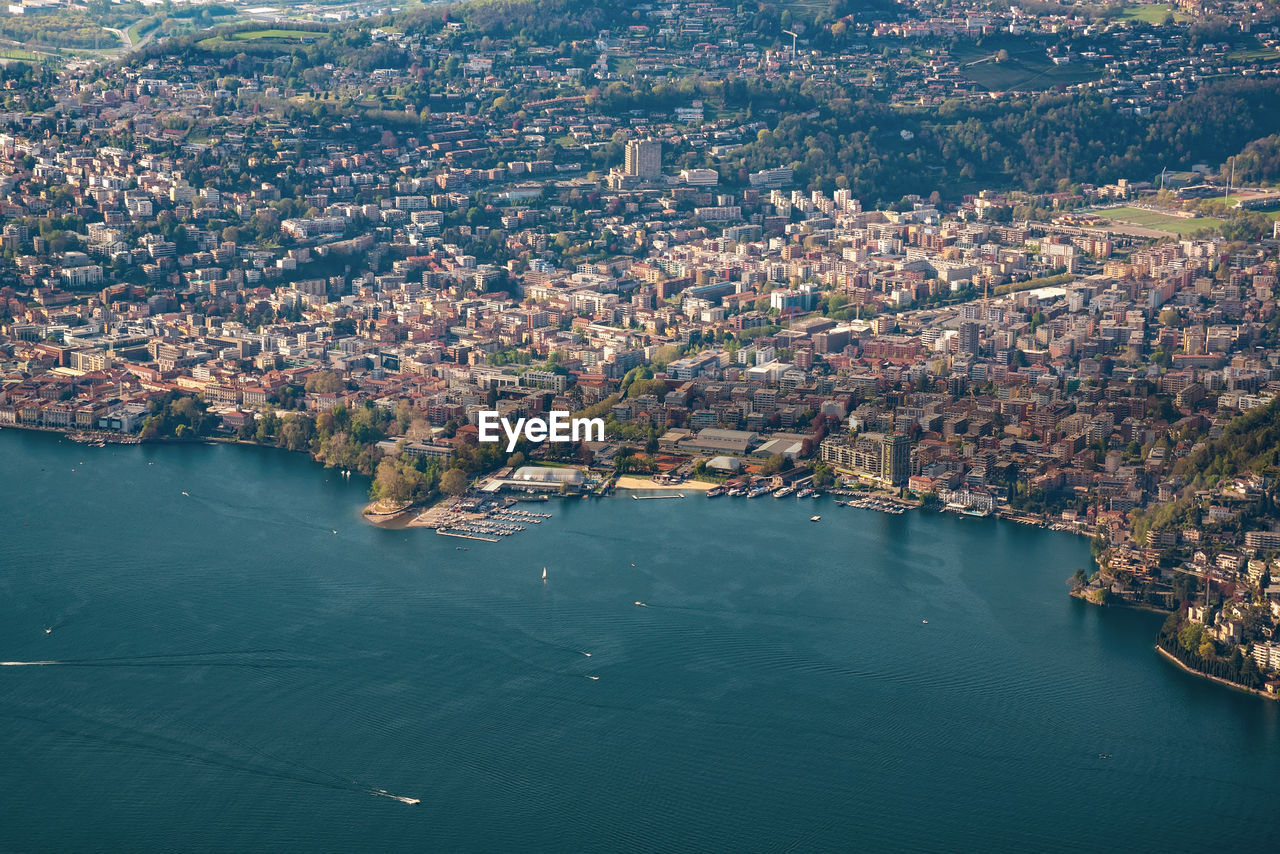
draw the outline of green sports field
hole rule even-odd
[[[1205,228],[1210,228],[1221,224],[1222,220],[1211,217],[1196,217],[1187,219],[1171,216],[1150,210],[1126,207],[1122,208],[1101,210],[1096,212],[1099,216],[1121,223],[1126,223],[1143,227],[1165,231],[1181,235],[1190,233]]]
[[[1150,24],[1161,24],[1169,13],[1172,12],[1176,21],[1185,21],[1190,17],[1186,14],[1175,10],[1171,5],[1162,3],[1153,3],[1130,6],[1126,7],[1120,15],[1124,19],[1141,21]]]

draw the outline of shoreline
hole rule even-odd
[[[1223,678],[1204,673],[1188,666],[1157,644],[1154,648],[1163,657],[1187,673],[1218,683],[1238,691],[1253,694],[1274,701],[1280,700],[1280,695],[1272,694],[1262,690],[1242,685]]]
[[[142,439],[135,434],[112,433],[105,440],[107,444],[153,445],[207,443],[241,445],[286,451],[290,450],[276,445],[241,439],[233,435],[216,435],[187,438],[169,437]],[[625,475],[619,477],[613,486],[615,490],[638,491],[675,491],[706,492],[716,487],[717,483],[689,480],[676,484],[664,484],[656,483],[643,476]],[[434,527],[430,524],[419,521],[418,517],[435,508],[414,505],[392,514],[379,514],[367,512],[372,506],[370,502],[361,514],[370,524],[389,529],[409,527]],[[1088,531],[1057,528],[1041,519],[1014,513],[1004,515],[998,510],[991,516],[1007,521],[1056,532],[1089,537]],[[73,434],[85,431],[72,427],[52,427],[18,424],[6,424],[1,427],[40,433],[55,434],[70,438]],[[906,508],[920,508],[919,504],[894,496],[873,496],[882,500],[891,501]],[[328,468],[305,448],[290,452],[304,454],[323,468]],[[407,523],[399,518],[411,513],[415,514]]]
[[[380,513],[375,508],[378,502],[370,502],[362,509],[361,518],[373,526],[386,530],[417,528],[438,529],[439,520],[432,516],[447,516],[457,512],[446,500],[427,506],[413,504]],[[616,490],[632,492],[707,492],[717,484],[691,480],[676,484],[656,483],[645,477],[629,475],[619,477],[613,486]],[[211,436],[182,439],[175,437],[147,441],[131,434],[116,434],[105,438],[108,444],[185,444],[196,443],[242,445],[280,450],[286,449],[232,436]],[[1280,701],[1280,695],[1242,685],[1223,678],[1199,671],[1187,665],[1157,644],[1153,647],[1159,655],[1187,673],[1219,684],[1237,691],[1251,694],[1273,701]],[[996,518],[1056,532],[1086,535],[1084,531],[1056,529],[1027,515],[1002,515],[996,512]],[[70,428],[55,428],[16,424],[2,426],[25,431],[59,435],[70,438],[72,434],[86,432]],[[1122,600],[1112,603],[1122,609],[1163,614],[1171,612],[1146,604],[1136,604]],[[1068,592],[1071,597],[1092,605],[1083,588]],[[299,450],[314,462],[321,462],[308,452]],[[899,499],[895,503],[907,504]]]
[[[380,512],[375,509],[379,502],[374,501],[367,504],[363,509],[361,514],[363,519],[376,527],[387,529],[398,529],[409,526],[401,522],[403,517],[413,512],[415,507],[412,503],[393,510]]]
[[[1102,604],[1096,603],[1090,600],[1085,588],[1077,588],[1069,591],[1069,596],[1091,605],[1102,608],[1109,607],[1115,607],[1127,610],[1141,611],[1163,615],[1174,613],[1173,611],[1145,603],[1134,603],[1122,598],[1117,598],[1113,601]]]

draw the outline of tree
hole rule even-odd
[[[307,391],[313,393],[335,393],[345,388],[345,383],[337,373],[330,371],[320,371],[308,377],[305,387]]]
[[[451,468],[441,477],[440,486],[441,490],[450,495],[456,496],[465,493],[468,487],[468,478],[466,472],[459,468]]]
[[[762,475],[772,475],[777,473],[784,468],[785,457],[781,454],[774,454],[767,459],[761,466],[760,470]]]
[[[411,486],[403,475],[400,466],[394,458],[387,457],[379,462],[377,469],[373,486],[373,490],[378,498],[399,503],[407,501],[411,490]]]
[[[1261,674],[1257,665],[1252,657],[1246,657],[1243,661],[1240,678],[1242,683],[1250,687],[1257,687],[1261,680]]]
[[[637,379],[631,383],[627,391],[627,397],[633,399],[640,396],[652,394],[662,400],[665,396],[667,391],[666,382],[656,379]]]
[[[281,429],[281,439],[285,448],[292,451],[301,450],[305,447],[310,438],[308,434],[307,425],[302,417],[290,417],[283,425]]]

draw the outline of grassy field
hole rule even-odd
[[[1221,224],[1224,221],[1213,217],[1196,217],[1187,219],[1171,216],[1148,210],[1127,207],[1097,211],[1098,215],[1114,221],[1183,235],[1200,229],[1213,227]]]
[[[305,40],[316,40],[323,37],[325,33],[296,30],[274,29],[259,30],[220,34],[197,42],[198,47],[208,50],[220,50],[233,49],[237,43],[249,43],[268,48],[273,48],[285,51]]]
[[[960,72],[980,87],[991,91],[1018,90],[1044,90],[1102,78],[1104,69],[1076,58],[1073,62],[1065,65],[1055,65],[1046,54],[1046,41],[1037,37],[1004,35],[988,36],[979,42],[964,42],[953,51],[953,58],[961,65]],[[1002,49],[1008,53],[1008,60],[996,63],[995,58]]]
[[[791,11],[793,18],[803,21],[812,21],[822,12],[827,10],[830,4],[824,0],[785,0],[776,5],[781,9],[786,9]]]
[[[248,41],[269,39],[274,40],[297,39],[308,38],[315,39],[321,37],[323,33],[295,30],[272,29],[249,31],[230,34],[227,38],[231,40]]]
[[[1162,3],[1151,3],[1126,7],[1121,14],[1121,19],[1136,20],[1151,24],[1161,24],[1169,12],[1173,12],[1175,20],[1181,22],[1189,19],[1189,15],[1174,10],[1172,6]]]
[[[1228,58],[1234,62],[1271,63],[1280,61],[1280,52],[1270,48],[1260,47],[1255,49],[1235,51],[1228,54]]]

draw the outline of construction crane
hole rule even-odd
[[[792,51],[792,55],[793,61],[797,55],[796,42],[798,34],[790,30],[783,30],[783,33],[786,34],[791,35],[793,39]]]

